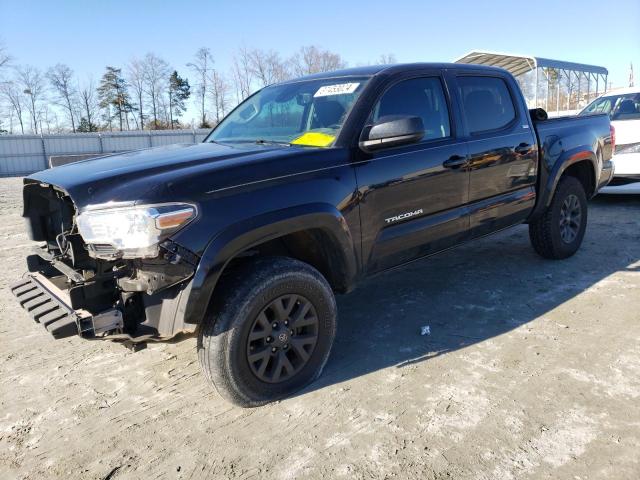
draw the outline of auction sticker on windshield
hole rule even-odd
[[[321,97],[326,96],[348,94],[352,93],[356,90],[360,83],[342,83],[344,84],[327,85],[319,88],[314,95],[314,97]]]
[[[319,132],[306,132],[306,133],[295,139],[291,143],[291,144],[307,146],[326,147],[330,145],[335,139],[335,135],[330,135]]]

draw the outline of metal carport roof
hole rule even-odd
[[[550,68],[560,70],[565,70],[576,71],[600,75],[608,75],[608,70],[604,67],[579,63],[556,60],[524,55],[508,54],[484,51],[472,51],[455,60],[455,63],[475,64],[500,67],[507,70],[515,76],[518,76],[538,68]]]

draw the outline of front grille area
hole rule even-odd
[[[50,249],[59,249],[56,238],[62,233],[71,231],[73,227],[73,220],[75,213],[75,208],[70,198],[63,192],[51,186],[37,183],[25,183],[23,190],[23,201],[24,205],[23,216],[27,219],[28,233],[31,240],[47,242]]]
[[[21,306],[28,312],[32,319],[44,326],[47,331],[52,334],[54,338],[59,339],[79,334],[78,330],[75,313],[57,297],[46,288],[33,276],[27,274],[23,279],[11,286],[11,290],[18,300]]]

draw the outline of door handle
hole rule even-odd
[[[522,155],[527,154],[532,151],[532,147],[530,144],[523,142],[524,143],[520,143],[516,148],[515,146],[515,152]]]
[[[456,155],[454,155],[450,157],[450,158],[443,162],[443,167],[448,168],[455,169],[465,165],[468,163],[467,158],[466,156]]]

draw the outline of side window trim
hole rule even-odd
[[[478,77],[498,79],[504,83],[510,98],[514,112],[514,118],[504,126],[492,129],[482,130],[475,132],[471,132],[469,126],[462,96],[458,94],[460,105],[460,110],[461,118],[463,122],[466,136],[470,138],[476,138],[484,136],[491,136],[495,134],[510,131],[520,123],[520,114],[517,102],[511,85],[507,78],[499,74],[492,74],[477,72],[459,72],[455,74],[456,88],[459,92],[460,86],[457,79],[467,77]]]
[[[420,145],[431,144],[439,142],[455,140],[457,137],[457,130],[453,115],[453,103],[451,95],[449,91],[447,82],[443,76],[443,72],[424,73],[416,72],[396,79],[384,87],[377,96],[373,103],[373,107],[369,113],[365,122],[365,126],[371,124],[374,113],[378,106],[382,98],[390,89],[403,82],[418,79],[437,79],[440,84],[442,94],[444,98],[447,109],[447,114],[449,125],[449,135],[442,137],[422,140],[414,145]]]

